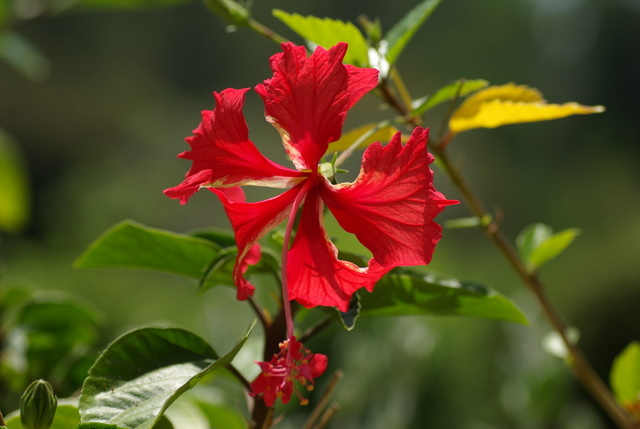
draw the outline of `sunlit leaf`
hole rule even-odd
[[[370,123],[351,130],[343,135],[340,139],[330,144],[329,151],[344,151],[352,145],[359,139],[366,134],[372,131],[378,124],[374,123]],[[373,133],[362,141],[358,146],[358,148],[365,148],[375,142],[388,143],[398,130],[393,126],[389,125],[381,128]]]
[[[18,146],[15,141],[6,134],[0,130],[0,230],[16,233],[22,230],[28,222],[30,209],[30,197],[26,167]]]
[[[525,316],[512,301],[485,286],[462,282],[456,279],[442,279],[432,275],[420,276],[416,274],[396,273],[391,273],[382,278],[376,285],[373,293],[360,293],[361,310],[360,317],[381,316],[426,315],[456,315],[495,319],[523,324],[529,323]]]
[[[123,221],[107,231],[93,243],[89,247],[74,263],[75,268],[137,268],[169,272],[195,278],[199,278],[212,259],[218,254],[220,247],[213,242],[209,240],[152,228],[130,221]]]
[[[412,115],[417,116],[421,115],[430,109],[442,103],[453,99],[456,95],[463,97],[488,85],[487,80],[478,79],[474,80],[456,81],[440,89],[435,94],[414,101]]]
[[[366,41],[360,30],[352,22],[345,22],[328,18],[320,18],[312,16],[304,16],[297,14],[290,14],[281,10],[275,9],[272,14],[279,19],[295,32],[310,42],[328,49],[340,42],[346,42],[349,46],[344,59],[345,63],[363,67],[368,66],[368,46]]]
[[[543,265],[556,257],[563,252],[580,233],[579,229],[573,228],[567,229],[554,234],[552,230],[548,225],[538,223],[526,227],[519,235],[516,240],[517,247],[521,257],[530,271],[536,271]]]
[[[617,400],[624,406],[631,411],[635,410],[640,412],[640,342],[634,341],[626,347],[620,355],[616,357],[613,363],[610,375],[610,383]]]
[[[388,45],[387,58],[388,62],[392,65],[395,63],[407,44],[411,39],[415,33],[429,16],[440,2],[440,0],[424,0],[416,6],[396,24],[394,25],[384,37]]]
[[[50,71],[50,65],[49,61],[37,46],[19,34],[11,31],[0,33],[0,59],[4,61],[11,66],[24,77],[35,82],[40,82],[47,78]]]
[[[548,104],[542,97],[539,91],[523,86],[508,84],[506,85],[490,87],[480,91],[468,97],[452,115],[449,122],[450,132],[457,133],[476,128],[494,128],[504,125],[557,119],[573,115],[599,113],[604,111],[603,106],[585,106],[573,102],[561,104]]]
[[[127,333],[110,344],[89,371],[89,377],[85,380],[80,398],[80,415],[83,423],[95,422],[133,429],[151,429],[158,422],[166,409],[183,393],[192,388],[208,374],[229,364],[245,343],[255,323],[255,321],[233,349],[221,358],[203,339],[188,331],[176,328],[143,328]]]

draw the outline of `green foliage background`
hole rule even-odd
[[[54,13],[10,23],[17,33],[39,48],[45,60],[34,83],[3,62],[0,66],[0,127],[22,147],[30,176],[32,209],[31,222],[23,233],[0,236],[0,271],[4,278],[25,279],[46,288],[73,292],[97,304],[106,315],[105,342],[132,327],[152,323],[174,323],[197,331],[223,351],[231,348],[252,317],[245,305],[233,301],[234,290],[219,287],[197,296],[195,283],[171,275],[111,270],[73,270],[70,263],[103,231],[127,217],[157,227],[183,232],[209,226],[228,227],[218,202],[205,192],[183,207],[160,192],[180,181],[189,164],[174,157],[188,146],[182,141],[198,123],[200,110],[212,108],[211,91],[252,86],[269,77],[268,58],[278,47],[243,29],[232,33],[198,1],[172,1],[159,8],[113,10],[77,4]],[[557,231],[574,227],[583,231],[566,253],[543,270],[543,277],[552,288],[548,293],[566,319],[582,331],[581,345],[605,380],[614,357],[639,334],[640,177],[639,110],[640,7],[632,0],[533,0],[505,1],[444,0],[406,49],[397,64],[414,97],[425,95],[458,78],[483,78],[497,85],[511,81],[539,88],[550,102],[574,101],[607,106],[606,114],[463,133],[452,145],[466,173],[488,206],[506,214],[502,226],[513,240],[524,226],[541,220]],[[332,368],[346,373],[336,397],[341,406],[333,427],[348,428],[593,428],[612,428],[572,379],[561,361],[542,352],[540,342],[547,330],[533,301],[478,230],[447,230],[430,268],[460,278],[487,284],[515,300],[531,318],[531,328],[468,318],[415,317],[361,320],[354,331],[331,330],[312,343],[313,350],[329,354]],[[380,18],[387,30],[416,3],[412,1],[277,1],[253,2],[254,17],[300,43],[271,13],[271,9],[354,21],[359,14]],[[253,141],[274,159],[285,162],[277,133],[263,120],[260,99],[252,94],[245,109]],[[377,99],[368,96],[351,112],[347,127],[382,118]],[[5,4],[38,14],[23,5],[68,4],[72,2],[10,0]],[[438,186],[449,198],[459,198],[440,172],[436,171]],[[446,212],[439,220],[468,215],[462,206]],[[0,391],[0,409],[9,411],[13,403]],[[430,124],[436,132],[441,121],[437,110]],[[295,414],[287,427],[299,427]]]

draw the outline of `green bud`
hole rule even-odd
[[[57,399],[50,384],[44,380],[36,380],[29,385],[23,394],[20,400],[20,417],[24,429],[49,429],[52,424],[56,410],[57,404]]]
[[[237,27],[245,26],[250,16],[248,9],[241,4],[233,0],[205,0],[205,4],[209,9],[229,23]]]

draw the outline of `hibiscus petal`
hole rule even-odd
[[[244,276],[247,266],[255,260],[255,246],[262,237],[285,219],[296,196],[301,189],[300,185],[276,197],[255,203],[248,203],[231,199],[225,190],[211,188],[210,190],[218,196],[222,203],[233,227],[238,253],[233,273],[235,284],[237,288],[237,298],[241,301],[253,295],[254,288]]]
[[[397,266],[425,265],[430,262],[436,243],[441,237],[441,227],[432,220],[445,206],[458,203],[447,199],[433,187],[433,172],[428,168],[434,157],[426,149],[428,133],[426,129],[416,128],[406,145],[402,146],[400,133],[396,134],[388,145],[383,147],[378,143],[373,144],[365,151],[359,176],[355,182],[332,186],[327,183],[322,187],[322,197],[336,219],[345,230],[356,235],[359,241],[371,251],[377,262],[390,269]]]
[[[272,56],[270,60],[273,77],[256,86],[256,90],[264,100],[266,119],[274,125],[281,134],[285,148],[298,170],[314,170],[327,149],[329,143],[339,139],[347,111],[367,92],[375,87],[378,81],[378,72],[374,69],[365,69],[342,65],[342,60],[348,47],[345,43],[341,43],[328,50],[318,47],[308,59],[304,46],[296,46],[291,43],[283,43],[282,47],[284,52]]]
[[[287,278],[290,299],[294,299],[307,308],[319,305],[328,306],[336,306],[342,311],[347,311],[351,297],[354,292],[363,287],[371,291],[376,283],[388,270],[380,265],[373,259],[369,261],[369,267],[361,268],[350,262],[337,259],[337,250],[328,237],[322,223],[322,209],[323,205],[317,187],[310,190],[306,197],[298,230],[293,245],[288,254]]]
[[[165,190],[165,194],[172,198],[180,198],[183,205],[201,186],[219,187],[224,186],[255,185],[282,188],[289,188],[303,179],[303,174],[275,163],[263,156],[249,139],[247,128],[242,111],[247,89],[227,89],[219,93],[213,92],[216,102],[215,111],[202,111],[202,121],[192,136],[185,139],[192,149],[182,153],[177,157],[194,161],[183,182],[176,187]]]

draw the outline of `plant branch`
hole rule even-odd
[[[304,344],[314,336],[325,329],[331,325],[334,319],[328,316],[316,324],[307,329],[301,336],[298,341]]]
[[[562,341],[571,357],[571,367],[575,376],[619,427],[625,429],[635,429],[639,427],[625,410],[618,405],[610,390],[598,375],[584,355],[581,349],[567,337],[565,324],[548,299],[543,285],[534,273],[530,273],[519,257],[516,251],[504,235],[495,220],[487,223],[480,223],[483,230],[504,256],[529,290],[533,293],[543,312],[555,331],[560,335]],[[444,140],[431,145],[431,150],[440,160],[446,173],[454,185],[459,191],[475,216],[480,219],[493,219],[457,167],[448,155],[446,148],[454,134],[448,133]],[[383,81],[380,90],[383,99],[388,102],[391,106],[406,117],[408,122],[415,126],[420,126],[420,118],[412,117],[395,99]]]
[[[487,235],[500,251],[528,288],[534,295],[548,320],[552,326],[560,336],[571,357],[572,369],[576,377],[597,401],[620,428],[630,429],[637,427],[628,414],[618,405],[609,389],[595,371],[578,346],[568,339],[566,332],[566,325],[553,307],[546,295],[543,285],[536,276],[528,271],[515,250],[499,228],[494,220],[481,226]],[[454,184],[458,189],[474,214],[481,219],[489,218],[490,215],[448,155],[441,144],[432,145],[433,153],[439,157],[446,172]]]
[[[250,391],[250,383],[235,367],[231,364],[229,364],[225,366],[229,372],[240,381],[242,385],[246,388],[247,391]]]
[[[278,44],[286,43],[288,40],[272,30],[252,18],[250,18],[247,22],[248,27],[257,33],[266,38]]]
[[[325,390],[320,400],[312,412],[303,429],[312,429],[322,414],[322,412],[326,407],[329,401],[339,382],[343,377],[342,371],[336,371],[333,377],[328,386]]]

